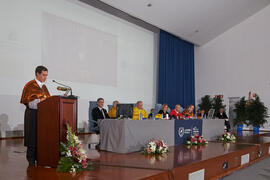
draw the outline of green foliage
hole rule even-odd
[[[242,97],[235,105],[235,109],[233,110],[236,114],[236,118],[232,121],[234,121],[234,126],[239,124],[240,125],[245,124],[248,118],[247,115],[247,100],[245,100],[245,97]]]
[[[65,157],[61,157],[58,163],[57,169],[55,169],[59,172],[69,172],[73,164],[73,160],[71,158]]]
[[[210,95],[206,95],[202,97],[201,100],[200,104],[198,104],[200,110],[205,110],[205,114],[208,115],[208,112],[212,107],[213,100],[211,99]]]
[[[251,100],[251,102],[248,106],[247,109],[247,113],[249,121],[249,125],[255,126],[259,126],[260,127],[264,125],[267,121],[266,118],[268,118],[268,108],[263,104],[265,103],[261,102],[260,98],[257,96],[255,100]]]
[[[219,112],[219,111],[222,107],[226,112],[225,107],[227,106],[223,104],[223,99],[219,96],[218,96],[214,98],[213,103],[213,109],[215,109],[215,118]]]

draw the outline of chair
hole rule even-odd
[[[113,105],[107,105],[108,109],[108,112],[112,109]]]
[[[97,102],[95,101],[89,101],[89,132],[91,133],[95,133],[99,131],[99,127],[98,126],[94,127],[95,124],[97,124],[97,122],[93,120],[92,115],[92,111],[96,106],[97,108]]]

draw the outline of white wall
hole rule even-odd
[[[195,78],[196,100],[197,102],[204,95],[208,94],[212,95],[219,94],[224,94],[225,98],[230,97],[239,97],[244,96],[248,97],[248,91],[256,92],[259,95],[269,109],[270,107],[270,58],[270,5],[256,14],[239,24],[205,45],[200,47],[196,47],[195,52]],[[270,128],[270,123],[264,127],[268,129]]]
[[[140,27],[105,13],[75,0],[1,0],[0,5],[0,87],[0,131],[11,130],[23,130],[24,105],[19,104],[21,94],[25,83],[34,78],[34,70],[36,66],[42,64],[44,55],[44,38],[43,40],[44,29],[43,14],[48,13],[58,17],[63,18],[90,28],[105,34],[110,34],[115,37],[117,42],[116,55],[116,82],[109,84],[100,84],[90,83],[98,81],[83,82],[71,81],[50,76],[57,73],[52,71],[64,72],[61,68],[61,64],[66,63],[62,59],[58,61],[56,59],[55,64],[59,69],[49,71],[47,86],[52,95],[60,94],[56,90],[56,85],[51,82],[52,79],[56,79],[73,87],[73,94],[79,95],[79,127],[87,126],[89,100],[95,100],[99,97],[105,97],[105,104],[111,104],[113,100],[118,100],[123,103],[134,102],[138,100],[143,100],[148,110],[156,102],[156,78],[155,42],[155,34]],[[103,73],[101,68],[101,75],[110,79],[110,74]],[[74,58],[74,63],[77,64],[79,59]],[[78,74],[73,73],[75,77]]]

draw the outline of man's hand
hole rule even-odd
[[[45,100],[47,98],[41,98],[40,101],[41,102]]]

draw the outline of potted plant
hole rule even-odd
[[[210,95],[206,95],[202,97],[201,100],[201,101],[198,105],[198,106],[200,110],[204,110],[207,117],[208,115],[209,110],[212,108],[212,103],[213,101],[210,97]]]
[[[258,134],[259,132],[259,128],[264,125],[267,121],[266,118],[268,118],[268,109],[260,99],[258,95],[255,99],[252,99],[247,108],[247,113],[249,121],[249,125],[251,125],[253,126],[253,130],[254,134]]]
[[[237,125],[237,132],[242,131],[243,129],[243,125],[246,123],[247,119],[247,100],[246,102],[245,97],[242,97],[235,105],[235,109],[233,110],[236,114],[236,118],[234,119],[233,120],[234,126]]]

